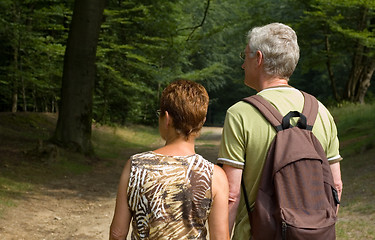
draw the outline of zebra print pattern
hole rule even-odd
[[[206,160],[201,156],[197,154],[189,156],[178,157],[174,156],[166,156],[149,151],[147,152],[134,155],[130,158],[131,162],[131,170],[128,188],[128,201],[130,210],[132,214],[132,223],[133,231],[131,235],[131,239],[206,239],[207,231],[205,224],[212,204],[212,192],[211,188],[213,169],[213,164]]]

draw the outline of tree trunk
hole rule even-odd
[[[364,98],[370,84],[371,79],[375,69],[375,58],[369,56],[372,54],[369,54],[370,50],[365,46],[358,41],[357,44],[357,48],[354,54],[352,64],[352,68],[350,74],[349,79],[346,86],[345,94],[344,98],[352,102],[358,102],[362,104],[364,103]],[[362,18],[358,25],[358,30],[362,31],[365,29],[372,31],[369,27],[369,23],[373,22],[373,19],[368,20],[368,16],[369,8],[363,8]]]
[[[17,111],[18,99],[17,86],[16,79],[15,82],[13,84],[12,102],[12,110],[11,108],[12,113],[16,113]]]
[[[352,63],[352,67],[346,87],[345,94],[344,98],[349,101],[354,102],[355,100],[356,93],[358,89],[358,84],[360,80],[360,77],[364,67],[363,62],[363,57],[364,47],[358,43],[358,45],[353,58]]]
[[[21,80],[22,88],[22,93],[23,107],[23,111],[26,112],[27,112],[27,105],[26,94],[26,90],[24,80],[22,76]]]
[[[355,101],[360,102],[358,103],[364,104],[365,102],[365,100],[364,99],[367,91],[370,86],[370,82],[373,74],[375,70],[375,59],[372,59],[370,64],[366,65],[366,66],[362,74],[361,78],[359,82],[358,90],[356,94]]]
[[[23,75],[21,75],[22,93],[23,107],[23,111],[26,112],[27,112],[27,107],[26,92],[26,88],[24,79]],[[20,69],[21,74],[23,71],[23,67],[22,58],[21,56],[19,61],[20,63],[19,65],[21,66],[19,67]]]
[[[330,44],[328,36],[326,36],[325,39],[325,44],[327,56],[327,60],[326,62],[327,68],[329,75],[329,76],[331,83],[332,92],[333,96],[336,101],[339,101],[339,96],[337,92],[336,82],[332,68],[330,58]]]
[[[19,49],[19,45],[16,47],[14,47],[14,57],[13,55],[14,65],[13,81],[12,92],[12,110],[11,108],[12,113],[13,113],[17,112],[18,102],[18,78],[19,74],[18,67]]]
[[[18,104],[18,91],[19,65],[18,58],[19,60],[20,48],[20,33],[17,29],[14,34],[15,39],[17,39],[17,43],[13,47],[13,58],[14,62],[13,63],[14,67],[13,78],[12,99],[12,107],[11,111],[14,113],[17,112]],[[20,22],[20,14],[18,9],[14,8],[13,10],[14,18],[14,22],[16,23]]]
[[[70,28],[64,61],[61,96],[61,104],[59,108],[59,116],[54,136],[52,140],[58,144],[68,149],[90,155],[93,153],[91,139],[92,109],[93,101],[93,92],[96,73],[95,61],[96,57],[96,51],[103,14],[105,4],[105,0],[75,0],[72,21]]]
[[[372,76],[375,70],[375,59],[367,57],[367,49],[360,44],[358,44],[357,50],[353,59],[352,65],[352,69],[346,86],[345,95],[345,99],[351,102],[358,102],[362,104],[365,103],[364,99],[367,91],[369,87]]]

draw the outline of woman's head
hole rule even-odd
[[[297,36],[294,30],[288,26],[280,23],[273,23],[260,27],[256,27],[249,31],[248,36],[249,47],[253,56],[258,50],[264,55],[264,69],[266,73],[272,76],[276,76],[287,79],[291,76],[295,69],[299,59],[299,47],[297,41]]]
[[[179,134],[187,138],[192,134],[197,134],[201,129],[206,119],[209,97],[207,91],[202,85],[192,81],[186,80],[177,80],[168,85],[164,90],[161,97],[160,103],[161,117],[163,117],[166,111],[173,120],[173,126]]]

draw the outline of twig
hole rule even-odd
[[[208,11],[210,3],[210,0],[207,0],[206,6],[203,18],[200,24],[196,25],[197,26],[190,27],[179,29],[177,30],[179,31],[192,29],[192,31],[189,35],[186,41],[190,40],[195,31],[199,28],[203,26],[204,23],[207,16]]]

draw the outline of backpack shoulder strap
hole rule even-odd
[[[282,125],[281,125],[283,117],[279,111],[270,103],[261,96],[259,95],[254,95],[243,99],[242,100],[249,103],[258,109],[263,116],[275,127],[276,131],[280,131],[283,130]]]
[[[283,117],[279,111],[270,103],[261,96],[259,95],[255,95],[242,99],[242,100],[249,103],[258,109],[267,120],[275,127],[276,131],[280,131],[283,130]],[[318,103],[317,99],[313,96],[305,92],[301,91],[304,97],[304,105],[302,113],[306,118],[307,122],[307,129],[312,130],[314,124],[317,116],[318,110]]]
[[[307,119],[307,123],[308,127],[311,127],[311,131],[314,124],[318,113],[318,109],[319,107],[317,99],[313,96],[305,92],[301,91],[304,97],[304,107],[302,113]]]

